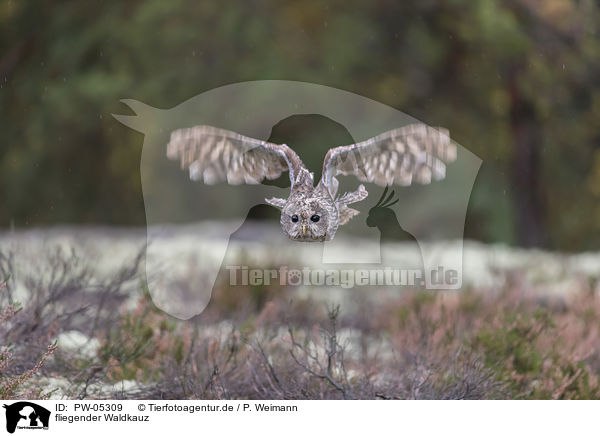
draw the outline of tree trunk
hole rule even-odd
[[[512,176],[512,186],[516,218],[517,236],[519,244],[525,247],[538,246],[543,246],[545,242],[543,203],[540,188],[541,169],[540,164],[540,145],[541,137],[534,107],[519,90],[517,82],[518,70],[512,70],[510,77],[510,119],[514,150],[513,155]]]

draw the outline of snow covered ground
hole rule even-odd
[[[335,245],[324,250],[321,244],[304,244],[291,242],[282,236],[279,228],[255,223],[236,235],[235,243],[229,241],[229,234],[223,230],[228,227],[213,222],[150,231],[153,235],[148,242],[147,270],[150,277],[168,269],[170,274],[180,274],[182,279],[192,271],[224,266],[224,258],[255,267],[271,267],[284,264],[300,267],[322,268],[337,267],[341,264],[352,268],[352,263],[328,263],[326,258],[336,259],[344,253],[366,252],[379,253],[378,241],[336,238]],[[537,291],[565,294],[574,289],[581,289],[582,284],[596,288],[600,275],[600,252],[569,254],[514,248],[498,244],[490,245],[472,241],[444,241],[430,244],[430,249],[442,263],[459,264],[462,252],[462,288],[494,289],[502,286],[511,274],[518,274],[522,284]],[[0,234],[0,252],[15,252],[15,267],[14,276],[18,293],[26,291],[18,278],[28,272],[43,273],[46,269],[48,251],[60,249],[67,251],[75,250],[83,259],[93,264],[95,270],[108,274],[135,256],[146,244],[146,229],[127,228],[58,227],[46,229],[6,232]],[[414,252],[404,243],[390,243],[382,247],[389,264],[405,264],[414,258]]]

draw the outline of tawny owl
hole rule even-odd
[[[442,180],[447,170],[444,164],[456,160],[456,146],[451,142],[447,129],[430,127],[424,124],[412,124],[379,135],[362,142],[330,149],[324,160],[321,178],[315,187],[313,173],[309,172],[297,154],[285,144],[279,145],[248,137],[226,130],[204,125],[172,131],[167,148],[167,158],[180,160],[182,168],[188,168],[191,180],[203,180],[207,185],[225,181],[232,185],[261,183],[265,178],[270,180],[278,178],[283,172],[288,171],[292,190],[287,199],[279,198],[264,199],[267,203],[282,210],[280,222],[285,234],[294,241],[325,241],[333,239],[338,228],[360,212],[347,206],[364,199],[369,195],[361,183],[356,191],[337,196],[338,175],[354,175],[361,181],[374,183],[381,186],[396,184],[408,187],[413,181],[422,184],[428,184],[433,180]]]

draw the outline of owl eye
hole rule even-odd
[[[320,220],[320,216],[315,214],[311,216],[311,221],[316,222],[318,222]]]
[[[292,222],[298,222],[298,216],[296,215],[292,215],[291,218]]]

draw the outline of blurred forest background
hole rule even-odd
[[[480,240],[569,251],[594,250],[600,241],[600,53],[600,4],[591,0],[483,0],[340,2],[248,1],[231,4],[221,2],[147,1],[2,1],[0,5],[0,228],[42,226],[61,224],[145,225],[139,168],[143,137],[112,119],[110,113],[127,113],[119,99],[133,98],[159,108],[169,108],[204,91],[230,83],[252,80],[279,79],[313,82],[357,93],[394,107],[426,123],[448,127],[454,139],[483,159],[467,216],[466,237]]]

